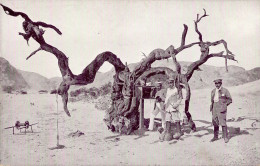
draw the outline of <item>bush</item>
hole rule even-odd
[[[23,94],[27,94],[27,91],[21,90],[20,93]]]
[[[10,86],[3,86],[2,88],[4,92],[11,93],[13,93],[11,92],[15,90],[14,87]]]
[[[93,87],[88,89],[84,88],[76,89],[78,90],[72,91],[70,92],[70,96],[75,98],[76,97],[77,97],[79,101],[80,100],[84,98],[88,98],[97,99],[98,97],[107,95],[111,93],[112,89],[112,83],[110,82],[106,84],[105,84],[99,88]],[[82,96],[79,96],[80,95]]]
[[[56,94],[58,92],[56,91],[58,90],[54,89],[50,91],[50,94]]]
[[[41,93],[39,94],[48,93],[48,91],[46,90],[41,90],[37,92]]]

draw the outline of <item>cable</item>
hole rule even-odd
[[[57,148],[59,145],[59,133],[58,120],[58,93],[56,93],[56,97],[57,109]]]

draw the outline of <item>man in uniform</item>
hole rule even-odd
[[[222,128],[223,137],[226,144],[229,140],[228,136],[226,120],[227,112],[227,106],[232,103],[232,99],[230,94],[228,90],[226,88],[222,87],[222,79],[216,79],[218,80],[214,80],[214,81],[216,88],[213,89],[211,93],[211,103],[210,110],[212,113],[212,121],[214,128],[214,136],[211,140],[211,142],[218,140],[219,126],[219,125],[223,127]]]
[[[160,140],[164,140],[169,141],[173,139],[179,139],[181,136],[180,116],[179,110],[179,106],[181,103],[182,97],[178,92],[177,87],[176,89],[174,79],[170,79],[169,82],[169,88],[167,88],[167,89],[164,108],[166,113],[165,117],[166,123],[166,127],[164,131],[160,136]],[[176,129],[173,131],[172,131],[172,127]],[[172,123],[173,125],[173,126],[171,125]]]

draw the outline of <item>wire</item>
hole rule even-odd
[[[59,146],[59,133],[58,120],[58,93],[56,93],[56,97],[57,109],[57,146]]]

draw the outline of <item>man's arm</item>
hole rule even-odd
[[[213,108],[214,99],[213,98],[214,88],[211,92],[211,99],[210,112],[212,112]]]
[[[232,98],[228,90],[226,90],[226,95],[225,93],[226,97],[226,102],[227,106],[232,103]]]
[[[178,100],[174,103],[170,105],[175,109],[181,104],[182,98],[179,94],[178,96]]]

